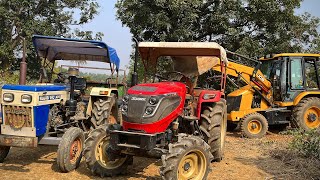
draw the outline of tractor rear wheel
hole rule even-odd
[[[128,165],[132,164],[133,159],[132,156],[127,155],[122,158],[119,158],[113,161],[109,161],[107,153],[107,149],[109,145],[110,137],[107,133],[105,128],[100,127],[90,132],[89,136],[88,137],[85,142],[84,156],[85,156],[87,166],[93,174],[102,177],[110,176],[114,176],[120,174],[125,173]]]
[[[225,101],[221,101],[216,103],[214,107],[207,106],[203,108],[203,110],[201,116],[201,120],[200,129],[202,132],[204,136],[204,140],[209,144],[211,148],[211,152],[214,157],[214,161],[220,162],[223,158],[224,154],[224,147],[226,134],[227,126],[227,121],[226,108]]]
[[[242,135],[246,137],[251,139],[258,138],[258,139],[263,137],[266,133],[268,130],[268,122],[267,120],[262,114],[258,113],[253,113],[245,116],[240,122],[241,131]]]
[[[301,100],[295,108],[294,106],[293,113],[293,117],[292,124],[294,127],[301,128],[304,130],[309,130],[313,129],[320,128],[320,99],[315,97],[312,97]]]
[[[61,171],[62,172],[69,172],[75,169],[79,166],[82,157],[82,153],[84,145],[84,140],[85,138],[83,130],[79,128],[75,127],[71,127],[66,131],[62,137],[61,141],[60,141],[57,153],[57,163],[58,167]]]
[[[3,163],[9,152],[11,147],[9,146],[0,146],[0,163]]]
[[[201,180],[206,179],[210,170],[210,165],[212,156],[210,150],[210,146],[202,139],[198,137],[184,134],[180,134],[176,143],[169,144],[169,152],[161,157],[162,161],[162,166],[160,169],[160,175],[166,180],[186,180],[190,179],[197,180]]]
[[[117,114],[112,114],[113,105],[114,107],[116,99],[114,94],[113,94],[109,97],[99,98],[98,100],[93,103],[92,114],[91,121],[94,127],[95,128],[96,128],[102,125],[112,124],[116,123],[116,118]]]

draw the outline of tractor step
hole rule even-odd
[[[199,120],[198,117],[194,116],[183,116],[184,119],[190,121],[194,121]]]
[[[271,108],[266,110],[265,112],[270,112],[274,111],[283,112],[291,112],[291,110],[289,110],[285,107],[281,107],[279,108]]]
[[[276,125],[283,124],[287,124],[290,122],[286,119],[290,118],[292,111],[288,109],[285,107],[280,107],[276,108],[272,108],[268,109],[265,111],[265,115],[268,120],[269,125]]]
[[[291,122],[289,121],[277,121],[278,124],[289,124]]]
[[[45,145],[59,145],[60,142],[62,138],[60,137],[43,137],[39,142],[38,144]]]
[[[140,149],[140,146],[131,144],[118,144],[119,148],[120,147],[133,148]]]

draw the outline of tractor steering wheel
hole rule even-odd
[[[176,71],[172,71],[164,73],[168,76],[166,77],[160,76],[159,74],[155,74],[155,75],[157,78],[169,81],[169,80],[181,82],[185,83],[190,92],[194,89],[192,87],[192,83],[190,79],[190,78],[187,77],[187,76],[180,72]],[[179,80],[173,80],[172,78],[168,78],[170,77],[170,74],[174,74],[174,73],[179,75],[182,76]]]

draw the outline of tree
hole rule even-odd
[[[31,38],[33,34],[39,34],[53,36],[75,37],[79,37],[87,39],[90,38],[95,38],[90,31],[83,32],[77,29],[73,32],[71,26],[75,27],[89,22],[97,15],[99,6],[96,0],[15,0],[0,0],[0,73],[11,69],[19,67],[19,56],[21,56],[22,43],[22,39],[26,38],[28,53],[28,74],[34,75],[32,76],[38,75],[39,71],[34,71],[39,65],[34,55],[35,53],[32,44]],[[104,35],[100,33],[96,36],[99,40]],[[75,19],[75,14],[79,14],[79,18]]]
[[[294,10],[300,7],[302,0],[207,0],[173,0],[169,1],[163,0],[118,0],[116,4],[117,12],[117,18],[122,21],[123,25],[129,27],[132,34],[141,41],[214,41],[219,43],[228,50],[237,52],[252,57],[262,56],[270,53],[289,52],[300,52],[311,46],[315,38],[318,34],[319,19],[309,15],[311,14],[296,15]]]

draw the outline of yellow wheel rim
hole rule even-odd
[[[103,166],[107,169],[114,169],[120,167],[126,160],[126,158],[117,159],[114,161],[109,161],[107,156],[106,151],[105,151],[109,143],[109,136],[108,138],[104,138],[98,143],[96,147],[96,151],[95,156],[96,154],[96,160]]]
[[[312,129],[320,127],[320,118],[319,120],[320,115],[320,111],[319,107],[313,106],[306,110],[306,111],[304,115],[304,121],[308,128]]]
[[[260,121],[258,120],[252,120],[248,123],[248,127],[247,127],[249,132],[252,134],[256,134],[260,133],[262,129],[262,125]]]
[[[206,170],[207,164],[205,155],[199,150],[192,150],[183,157],[180,162],[178,166],[178,168],[177,179],[182,180],[191,180],[189,179],[196,180],[202,180],[206,172]]]

